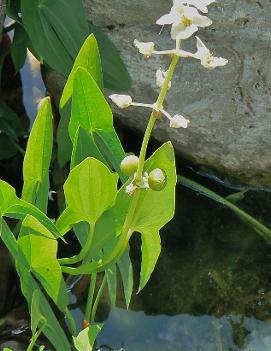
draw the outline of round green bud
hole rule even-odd
[[[163,190],[165,187],[167,183],[166,174],[161,169],[157,168],[153,170],[149,173],[148,181],[149,185],[149,186],[152,190],[159,191]]]
[[[133,155],[128,155],[130,156],[126,156],[122,161],[120,166],[121,170],[124,174],[129,176],[133,175],[136,171],[138,166],[139,160],[139,159],[137,156]]]

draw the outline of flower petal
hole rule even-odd
[[[177,12],[173,10],[168,14],[164,15],[157,20],[156,23],[156,24],[160,25],[164,25],[171,24],[177,22],[179,22],[181,19],[180,14]]]
[[[193,24],[187,27],[186,27],[182,24],[178,24],[180,25],[173,25],[171,31],[171,35],[172,39],[186,39],[190,37],[196,32],[198,31],[198,27],[194,25]]]
[[[194,17],[192,21],[194,22],[192,23],[199,27],[207,27],[211,25],[212,24],[212,20],[209,18],[205,16],[199,15],[195,17]]]
[[[202,12],[204,13],[208,13],[208,8],[206,7],[210,5],[210,4],[215,2],[217,0],[187,0],[187,4],[194,6]]]

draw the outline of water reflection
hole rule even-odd
[[[117,350],[124,346],[126,351],[141,351],[145,350],[152,351],[235,351],[239,350],[248,351],[270,351],[271,347],[271,324],[254,319],[240,316],[224,316],[220,318],[206,315],[200,316],[193,316],[185,314],[170,317],[165,315],[153,316],[148,316],[142,312],[127,311],[122,309],[116,308],[110,314],[98,339],[98,344],[107,344]],[[240,340],[240,330],[242,330],[242,340]]]
[[[30,120],[30,126],[32,126],[37,113],[39,101],[45,96],[45,87],[41,76],[40,67],[39,63],[30,52],[28,52],[26,60],[24,67],[20,71],[23,89],[23,100],[26,112]]]

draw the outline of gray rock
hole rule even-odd
[[[271,187],[271,125],[270,121],[271,101],[270,89],[271,71],[270,66],[271,52],[270,47],[271,29],[270,25],[271,5],[269,0],[226,0],[215,3],[211,8],[209,14],[213,21],[212,26],[199,32],[199,36],[216,55],[228,58],[230,62],[227,66],[210,71],[201,67],[199,63],[191,60],[183,60],[177,69],[173,82],[173,86],[163,107],[173,114],[181,113],[190,119],[191,123],[187,130],[170,130],[167,120],[161,120],[155,126],[154,137],[161,142],[171,139],[178,154],[200,166],[208,172],[216,174],[234,182],[266,187]],[[158,34],[160,28],[154,24],[157,18],[170,9],[171,0],[149,0],[127,1],[115,0],[109,1],[95,0],[85,0],[85,5],[91,21],[104,28],[119,49],[133,79],[133,86],[130,92],[135,101],[153,103],[159,92],[155,85],[155,70],[160,67],[167,69],[170,60],[165,57],[153,57],[146,61],[135,49],[132,44],[135,38],[141,41],[155,41],[159,49],[170,48],[173,43],[169,36],[169,28],[165,28],[162,34]],[[116,115],[129,127],[141,132],[146,128],[149,111],[133,108],[120,110],[113,107]],[[195,50],[195,41],[192,39],[184,42],[184,49]]]

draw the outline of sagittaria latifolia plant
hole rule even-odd
[[[207,13],[207,6],[214,1],[185,1],[175,0],[171,11],[156,22],[160,25],[172,25],[171,36],[175,43],[174,50],[156,51],[154,43],[143,43],[135,40],[134,44],[146,58],[154,54],[170,56],[171,62],[168,70],[157,69],[156,76],[157,83],[161,90],[156,102],[151,104],[135,103],[129,95],[110,95],[111,99],[120,107],[138,106],[151,109],[150,119],[146,129],[139,157],[132,155],[126,156],[113,125],[112,111],[103,94],[103,80],[99,50],[94,36],[90,35],[82,46],[66,83],[60,103],[60,109],[69,112],[70,118],[68,125],[69,136],[73,145],[69,174],[64,186],[66,207],[54,223],[46,214],[49,190],[49,170],[53,144],[52,113],[49,97],[43,101],[29,137],[23,168],[24,185],[21,199],[17,197],[14,189],[4,181],[0,181],[1,237],[13,257],[20,280],[22,291],[28,303],[31,319],[32,339],[27,351],[33,350],[41,333],[45,335],[55,349],[59,351],[76,349],[80,351],[92,350],[95,339],[102,326],[95,322],[96,311],[104,289],[107,284],[112,306],[116,302],[117,270],[121,273],[127,307],[130,302],[133,286],[132,266],[129,256],[129,241],[133,233],[140,233],[142,241],[142,256],[139,291],[146,285],[154,269],[161,250],[159,230],[174,216],[176,175],[173,147],[170,142],[165,143],[146,160],[147,147],[154,125],[164,116],[169,119],[171,128],[188,128],[189,120],[179,114],[172,116],[162,107],[171,84],[171,80],[180,57],[198,59],[204,67],[211,68],[227,64],[227,60],[214,57],[197,36],[197,50],[194,54],[181,50],[181,40],[189,39],[201,27],[207,27],[213,22],[201,13]],[[69,307],[67,275],[80,277],[83,273],[90,276],[90,281],[84,319],[79,331]],[[81,244],[81,250],[71,257],[57,258],[59,240],[65,240],[65,235],[72,230]],[[19,220],[13,232],[10,228],[9,217]],[[59,315],[65,316],[66,324],[59,322]],[[100,285],[96,287],[98,273],[102,276]],[[58,315],[52,305],[60,310]],[[119,180],[123,185],[119,187]]]

